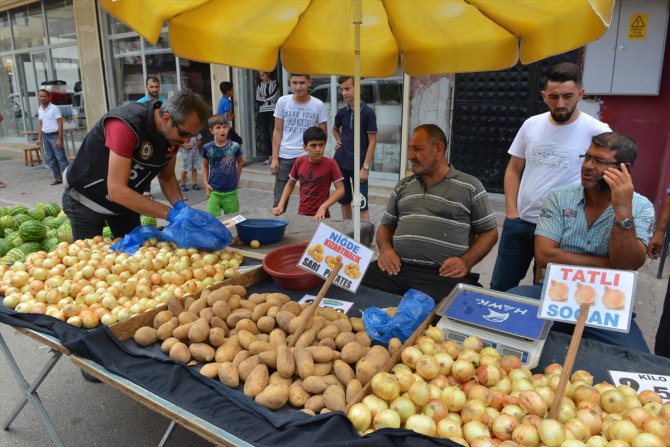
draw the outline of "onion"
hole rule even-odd
[[[587,440],[591,435],[591,428],[584,422],[578,418],[574,418],[566,422],[564,425],[566,432],[566,436],[568,440],[578,440],[583,442]]]
[[[447,407],[450,412],[456,412],[461,411],[466,402],[466,397],[464,392],[459,388],[455,386],[450,386],[443,389],[441,394],[441,398],[446,402]]]
[[[415,414],[408,418],[405,424],[405,428],[429,436],[434,436],[436,433],[436,424],[432,418],[422,414]]]
[[[424,379],[429,380],[433,379],[440,374],[440,364],[433,355],[422,355],[417,361],[415,365],[416,371],[419,375],[421,375]]]
[[[467,398],[470,400],[479,400],[483,402],[488,406],[491,402],[491,391],[487,386],[476,384],[471,387],[467,393]]]
[[[490,437],[490,433],[488,427],[480,421],[473,420],[465,423],[463,427],[463,435],[466,440],[470,443],[476,438],[481,436]]]
[[[478,382],[488,387],[493,386],[501,380],[503,376],[502,370],[494,365],[488,365],[484,364],[479,366],[476,370],[476,375]]]
[[[464,423],[472,421],[479,421],[484,423],[488,422],[488,416],[486,412],[486,404],[478,400],[470,400],[466,402],[461,411],[461,417]],[[467,441],[467,435],[466,438]]]
[[[647,432],[652,433],[656,435],[661,438],[666,445],[670,445],[670,423],[666,420],[659,417],[655,417],[648,421],[644,425],[644,430]]]
[[[491,430],[496,437],[501,440],[511,440],[513,432],[519,424],[519,420],[513,416],[506,414],[500,414],[494,419],[492,423]]]
[[[455,379],[462,383],[466,382],[470,380],[474,377],[475,373],[475,369],[473,365],[469,360],[459,359],[455,360],[451,367],[451,373]]]
[[[639,393],[638,398],[640,402],[644,405],[650,402],[654,402],[658,403],[662,405],[664,403],[663,402],[660,396],[655,392],[651,390],[644,390]]]
[[[598,434],[601,430],[602,424],[602,417],[594,411],[589,409],[581,409],[577,411],[576,417],[586,424],[589,427],[591,436]]]
[[[413,369],[414,369],[417,361],[424,354],[417,347],[411,346],[402,350],[401,357],[402,361],[407,365]]]
[[[589,447],[604,447],[607,443],[607,439],[602,436],[596,435],[594,435],[589,438],[586,442],[586,446]]]
[[[439,399],[432,398],[422,409],[422,414],[431,417],[436,423],[440,420],[444,418],[449,412],[443,401]]]
[[[637,407],[624,410],[623,415],[624,420],[632,421],[638,429],[642,429],[645,423],[652,419],[653,416],[645,409],[641,407]]]
[[[460,351],[460,349],[458,345],[455,341],[451,340],[447,340],[449,341],[445,341],[440,344],[440,351],[449,354],[454,360],[457,359]]]
[[[362,403],[369,409],[371,413],[371,417],[373,418],[380,412],[385,409],[388,409],[388,403],[382,399],[377,396],[371,394],[366,396],[362,399]]]
[[[620,421],[615,421],[608,427],[606,435],[609,440],[621,440],[626,442],[630,444],[633,438],[639,434],[639,431],[635,425],[631,421],[623,420],[618,420]]]
[[[538,428],[538,433],[543,444],[549,447],[559,447],[566,439],[566,431],[562,424],[557,419],[544,419]]]
[[[512,434],[512,440],[518,444],[525,447],[535,447],[539,446],[540,441],[540,437],[538,431],[534,426],[527,424],[522,423],[515,428]]]
[[[436,427],[436,433],[440,438],[444,438],[463,437],[463,432],[460,424],[449,418],[445,417],[437,422]]]
[[[362,432],[368,429],[371,423],[372,419],[371,413],[369,408],[365,404],[361,403],[353,404],[346,415],[352,423],[357,432]]]
[[[418,407],[422,407],[427,404],[431,397],[431,390],[429,384],[425,382],[421,381],[415,381],[409,388],[407,392],[410,398],[414,404]]]
[[[389,408],[397,412],[400,417],[402,424],[406,421],[408,417],[416,413],[417,409],[413,402],[408,397],[404,397],[400,396],[393,400],[390,405]]]
[[[526,412],[520,406],[512,404],[509,404],[504,407],[501,411],[502,414],[508,414],[520,420],[525,416],[526,416]]]
[[[484,346],[482,341],[479,337],[475,336],[468,336],[463,340],[462,345],[463,350],[469,350],[479,352],[483,349]]]
[[[632,447],[663,447],[666,445],[661,438],[656,435],[652,433],[640,433],[632,439],[631,444]]]
[[[649,402],[645,404],[644,404],[643,408],[644,408],[651,414],[655,417],[660,415],[660,410],[661,412],[662,405],[656,402]]]
[[[402,365],[408,369],[399,369],[394,372],[396,377],[398,381],[399,387],[401,393],[407,392],[412,384],[416,381],[414,374],[411,371],[405,364],[400,364],[395,366],[399,366]]]
[[[625,398],[622,392],[617,389],[609,389],[602,393],[601,392],[600,404],[603,409],[604,410],[609,413],[619,413],[623,411],[625,407]]]

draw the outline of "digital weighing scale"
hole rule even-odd
[[[437,324],[438,328],[445,331],[446,339],[455,341],[460,345],[465,338],[472,335],[480,337],[485,345],[494,347],[503,355],[512,354],[518,356],[523,364],[530,369],[537,365],[548,333],[552,324],[551,320],[544,320],[537,317],[540,301],[534,299],[463,284],[458,284],[440,304],[436,312],[441,318]]]

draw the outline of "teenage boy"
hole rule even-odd
[[[282,96],[277,102],[274,115],[275,123],[273,134],[271,164],[271,173],[276,176],[274,188],[274,198],[273,207],[277,207],[289,178],[289,174],[297,158],[304,154],[302,142],[304,133],[309,127],[318,126],[326,134],[328,117],[323,102],[311,96],[308,90],[311,84],[311,79],[308,74],[290,74],[289,81],[294,94]]]
[[[279,215],[284,212],[290,196],[294,189],[296,182],[300,181],[300,200],[298,214],[312,216],[314,221],[319,221],[330,217],[329,208],[344,195],[343,179],[336,162],[332,159],[324,157],[326,141],[327,136],[324,130],[319,127],[311,127],[306,130],[303,136],[303,147],[307,154],[297,158],[292,168],[286,185],[280,198],[279,203],[273,210],[273,215]],[[335,186],[335,190],[331,195],[330,188],[332,182]]]
[[[230,129],[228,120],[226,116],[217,114],[209,118],[208,123],[214,140],[204,145],[202,151],[202,162],[203,182],[208,200],[207,209],[209,213],[216,217],[225,214],[239,212],[239,203],[237,191],[244,161],[239,144],[228,138]]]
[[[354,79],[350,76],[340,76],[338,80],[343,98],[347,101],[347,105],[339,110],[336,115],[332,131],[336,141],[334,159],[337,163],[344,178],[345,195],[339,202],[341,206],[342,218],[347,219],[352,219],[352,210],[351,203],[353,199],[354,165]],[[361,207],[360,217],[362,221],[369,221],[368,200],[368,178],[370,167],[374,158],[377,128],[376,115],[373,109],[361,100],[360,123],[360,191],[365,199]]]

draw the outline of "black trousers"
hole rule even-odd
[[[395,276],[390,275],[380,270],[376,260],[370,264],[361,284],[365,286],[381,290],[398,295],[403,295],[411,288],[421,291],[432,297],[437,304],[446,296],[447,296],[456,285],[460,283],[476,286],[482,286],[478,282],[479,274],[471,273],[462,278],[451,278],[439,276],[438,268],[432,268],[420,265],[403,262],[399,273]]]
[[[121,237],[133,230],[136,226],[140,225],[140,214],[129,210],[126,214],[113,216],[97,213],[73,199],[66,190],[63,195],[62,200],[63,209],[70,220],[74,240],[94,238],[93,237],[101,234],[106,223],[109,227],[114,237]]]
[[[662,315],[661,315],[655,339],[655,343],[654,354],[670,358],[670,280],[669,280],[663,307]]]

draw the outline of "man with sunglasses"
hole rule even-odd
[[[123,236],[140,223],[140,214],[168,220],[173,208],[159,202],[143,197],[142,193],[154,177],[158,176],[162,191],[169,202],[176,208],[184,205],[175,172],[176,155],[180,146],[199,133],[208,115],[208,109],[201,97],[190,91],[184,90],[176,93],[166,102],[131,103],[109,110],[85,137],[74,161],[65,174],[66,190],[63,196],[63,208],[71,221],[74,239],[85,239],[101,234],[106,222],[115,237]]]
[[[634,140],[628,136],[617,132],[606,132],[593,137],[591,145],[582,157],[581,182],[557,189],[549,193],[542,206],[535,231],[535,258],[540,268],[544,268],[550,263],[625,270],[637,270],[645,263],[648,244],[654,228],[654,207],[648,199],[635,192],[630,170],[636,160],[638,149]],[[584,337],[645,352],[650,352],[634,319],[628,334],[586,327]],[[509,293],[537,298],[541,296],[542,284],[531,286],[521,286],[510,289]],[[575,325],[555,323],[553,330],[570,333]]]

